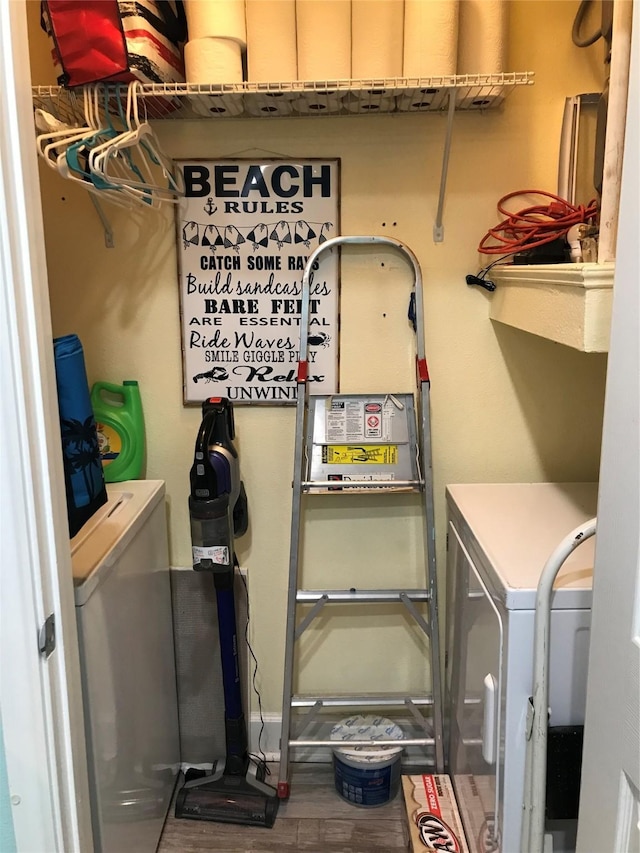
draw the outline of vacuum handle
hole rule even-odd
[[[203,418],[199,429],[194,452],[194,459],[190,473],[190,492],[192,500],[201,501],[208,501],[218,497],[218,485],[216,473],[209,460],[208,453],[208,447],[212,426],[213,413],[207,413]]]
[[[218,397],[212,397],[204,401],[202,405],[203,421],[211,416],[211,430],[209,444],[216,443],[224,447],[236,458],[237,453],[232,442],[235,437],[235,426],[232,402],[228,398]]]

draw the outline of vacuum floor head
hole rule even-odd
[[[276,796],[270,796],[257,790],[249,784],[245,778],[240,776],[223,776],[218,780],[195,787],[184,787],[179,791],[176,801],[175,814],[176,818],[182,818],[248,825],[272,827],[277,814],[279,801]]]

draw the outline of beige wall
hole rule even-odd
[[[209,158],[252,153],[342,159],[341,233],[388,234],[405,242],[417,253],[425,279],[426,343],[432,381],[433,444],[439,571],[444,572],[445,485],[456,482],[593,480],[597,478],[606,362],[606,356],[585,354],[488,321],[489,294],[466,287],[464,276],[482,265],[475,248],[487,228],[496,222],[495,204],[500,194],[523,187],[555,190],[560,123],[565,95],[601,89],[602,47],[578,50],[569,38],[577,2],[512,2],[509,70],[536,71],[536,86],[515,90],[500,112],[456,116],[445,215],[445,243],[435,246],[431,236],[437,199],[445,121],[439,114],[345,118],[166,122],[159,129],[168,154],[178,158]],[[42,186],[54,333],[78,333],[83,341],[90,380],[138,378],[142,391],[147,429],[149,477],[166,479],[173,564],[191,565],[187,508],[188,474],[199,417],[197,409],[183,408],[176,247],[172,209],[144,216],[109,208],[117,248],[106,250],[100,225],[85,191],[42,168]],[[287,576],[294,421],[293,408],[244,408],[236,408],[237,442],[252,515],[250,532],[238,543],[239,557],[250,573],[252,632],[265,711],[280,709]],[[305,586],[415,586],[423,569],[415,501],[349,497],[319,500],[305,527]],[[350,252],[343,262],[343,373],[346,390],[408,390],[411,341],[404,319],[411,276],[399,258],[388,252]],[[406,647],[400,620],[389,611],[373,611],[356,637],[353,615],[341,609],[320,649],[319,631],[309,630],[305,661],[315,652],[303,687],[411,690],[423,684],[422,650],[414,637]],[[37,31],[37,3],[29,2],[35,84],[51,82],[44,37]]]

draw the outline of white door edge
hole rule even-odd
[[[580,853],[597,853],[608,849],[617,853],[640,853],[640,433],[640,292],[637,285],[640,254],[638,238],[638,190],[640,179],[640,2],[627,10],[633,13],[631,57],[614,286],[610,347],[607,370],[598,512],[598,540],[596,546],[580,804],[576,850]]]
[[[0,436],[0,517],[3,529],[0,557],[0,700],[14,828],[18,850],[68,853],[92,851],[91,830],[78,649],[61,455],[42,215],[34,137],[25,4],[21,2],[0,3],[0,188]],[[38,629],[51,612],[56,619],[56,649],[47,660],[38,653]]]

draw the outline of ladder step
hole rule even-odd
[[[339,480],[308,480],[301,483],[303,491],[308,492],[318,491],[336,493],[347,491],[360,490],[382,492],[413,491],[420,492],[425,484],[423,480],[366,479],[341,479]]]
[[[336,590],[298,590],[296,594],[296,602],[309,604],[322,601],[340,603],[377,603],[400,602],[407,599],[413,602],[429,602],[431,595],[428,589],[340,589]]]
[[[375,694],[343,695],[337,696],[301,694],[292,696],[291,707],[296,708],[303,708],[316,706],[340,708],[345,707],[405,707],[410,703],[417,706],[433,706],[433,699],[431,695],[412,696],[396,693],[389,693],[385,694]]]

